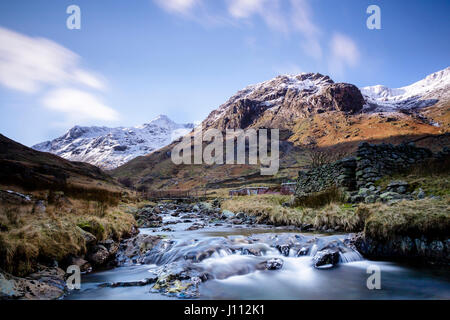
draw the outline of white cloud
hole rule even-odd
[[[282,13],[280,0],[228,0],[228,12],[233,18],[238,19],[248,19],[255,15],[260,16],[267,25],[271,28],[285,33],[289,32],[288,27]]]
[[[313,22],[312,15],[313,17],[312,10],[309,4],[306,0],[291,0],[291,8],[292,15],[291,17],[293,28],[302,34],[304,38],[304,41],[302,45],[303,50],[310,56],[318,59],[322,59],[322,48],[319,41],[321,35],[321,31],[319,27]]]
[[[85,87],[90,89],[103,90],[107,87],[101,77],[80,67],[80,57],[68,49],[50,40],[43,38],[34,38],[0,27],[0,84],[8,88],[27,93],[40,94],[49,89],[50,91],[42,100],[45,108],[63,113],[69,120],[101,120],[112,121],[118,118],[117,112],[103,104],[100,100],[90,93],[78,88]]]
[[[155,3],[165,10],[171,12],[181,14],[186,14],[190,12],[195,6],[199,1],[197,0],[154,0]]]
[[[264,0],[231,0],[228,8],[229,12],[233,17],[238,18],[247,18],[252,15],[259,12],[263,9],[263,6],[266,1]]]
[[[329,59],[329,70],[333,73],[337,75],[342,75],[345,71],[345,67],[353,67],[357,66],[359,62],[360,56],[359,50],[355,42],[349,37],[345,35],[339,33],[335,33],[332,38],[330,43],[331,55]]]
[[[93,119],[93,120],[116,121],[119,117],[118,113],[111,108],[105,105],[96,97],[90,93],[76,89],[66,88],[51,90],[42,100],[43,105],[48,109],[66,114],[69,119],[73,121],[80,121]]]
[[[34,38],[0,27],[0,84],[12,89],[30,93],[35,93],[39,91],[43,85],[63,85],[70,83],[85,85],[97,89],[104,89],[105,85],[100,79],[93,74],[79,67],[80,57],[76,54],[60,45],[47,39],[41,38]]]

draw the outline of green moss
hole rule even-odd
[[[78,223],[77,226],[85,231],[86,231],[92,234],[99,240],[103,240],[105,235],[105,227],[99,222],[95,220],[91,220],[87,221],[86,220]]]

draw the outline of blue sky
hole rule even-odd
[[[382,84],[392,87],[408,85],[431,73],[448,67],[450,59],[449,23],[450,1],[308,0],[144,0],[137,1],[92,0],[16,0],[0,1],[0,133],[27,145],[57,137],[75,124],[86,125],[131,126],[145,123],[160,114],[166,114],[178,123],[200,121],[238,90],[248,85],[266,80],[283,73],[318,72],[329,75],[336,81],[350,82],[359,86]],[[376,3],[381,9],[382,30],[370,30],[366,27],[367,7]],[[74,3],[81,8],[81,30],[69,30],[66,26],[66,8]]]

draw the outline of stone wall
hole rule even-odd
[[[356,186],[355,173],[357,164],[355,158],[346,158],[330,164],[326,164],[320,167],[312,169],[307,172],[300,171],[297,181],[297,185],[295,193],[298,196],[310,193],[318,192],[326,189],[334,185],[345,188],[352,191]]]
[[[429,149],[415,147],[414,143],[402,144],[395,146],[391,144],[386,144],[372,145],[368,143],[363,143],[358,147],[356,160],[357,164],[355,174],[358,188],[363,186],[368,187],[385,175],[388,175],[399,172],[411,166],[431,157],[433,154]]]
[[[312,169],[307,172],[299,172],[295,194],[299,196],[324,190],[332,186],[336,186],[351,191],[364,187],[368,188],[374,185],[374,182],[378,180],[384,176],[399,172],[409,167],[433,156],[432,152],[428,149],[416,147],[413,143],[396,145],[386,144],[373,145],[365,142],[359,145],[356,157],[346,158],[330,164],[326,164],[316,168]]]

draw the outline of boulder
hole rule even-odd
[[[222,210],[222,216],[226,218],[227,219],[231,219],[235,217],[235,214],[232,212],[228,210]]]
[[[313,259],[314,267],[319,268],[330,268],[336,265],[339,261],[339,251],[335,250],[327,249],[319,251],[314,255]]]
[[[265,268],[268,270],[277,270],[282,268],[283,264],[284,263],[282,259],[276,258],[272,258],[274,259],[267,260],[265,263]]]

